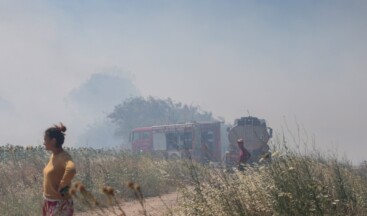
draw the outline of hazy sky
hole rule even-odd
[[[174,100],[189,104],[198,105],[229,122],[248,113],[266,119],[275,130],[281,131],[285,116],[291,130],[296,130],[295,120],[306,128],[309,137],[315,136],[317,145],[325,149],[336,149],[354,161],[366,160],[367,145],[365,137],[367,117],[367,84],[366,62],[367,56],[367,1],[315,0],[296,1],[292,0],[266,1],[103,1],[96,0],[62,1],[33,1],[0,0],[0,144],[9,143],[24,145],[41,143],[44,129],[54,123],[61,121],[67,123],[72,120],[65,108],[65,99],[74,90],[86,82],[92,74],[115,68],[131,78],[134,84],[143,96],[151,95],[162,98],[170,97]]]

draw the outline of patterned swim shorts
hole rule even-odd
[[[74,211],[73,202],[73,200],[72,199],[66,200],[52,200],[46,199],[44,200],[43,209],[43,216],[72,216]]]

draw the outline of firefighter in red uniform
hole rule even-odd
[[[243,171],[244,169],[244,164],[248,161],[251,156],[251,155],[248,150],[244,147],[244,140],[242,139],[238,139],[237,142],[238,146],[240,150],[240,153],[238,163],[238,170]]]

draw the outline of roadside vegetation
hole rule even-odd
[[[271,162],[262,162],[258,164],[248,165],[243,172],[234,171],[229,173],[220,169],[205,169],[198,173],[196,180],[192,181],[192,186],[179,189],[182,195],[176,211],[177,215],[367,215],[367,180],[363,173],[367,171],[366,166],[354,167],[347,162],[338,160],[334,158],[325,159],[319,155],[304,155],[290,151],[283,152],[275,151]]]
[[[144,197],[156,196],[160,194],[168,193],[176,188],[175,182],[172,178],[174,172],[180,172],[177,167],[173,169],[170,164],[163,160],[154,159],[148,155],[133,155],[129,153],[115,150],[99,150],[83,148],[74,149],[70,148],[66,151],[70,152],[77,166],[77,177],[72,181],[81,183],[84,188],[90,192],[96,200],[100,200],[101,204],[110,204],[109,199],[103,189],[109,188],[113,188],[114,192],[114,196],[118,201],[135,199],[135,192],[129,188],[129,182],[137,184],[144,189]],[[0,215],[40,215],[42,204],[42,183],[43,179],[42,170],[48,161],[50,154],[41,146],[35,147],[7,146],[0,147]],[[76,211],[86,210],[91,207],[89,204],[76,200]]]
[[[121,206],[112,212],[108,212],[105,207],[133,199],[138,199],[142,206],[142,214],[149,215],[149,212],[144,212],[144,198],[174,191],[178,193],[177,206],[166,210],[167,215],[367,215],[367,167],[365,162],[358,166],[353,166],[347,161],[342,161],[332,156],[323,156],[316,151],[312,151],[305,154],[297,150],[292,150],[280,141],[273,148],[272,157],[263,159],[258,163],[246,166],[245,171],[228,170],[218,167],[212,167],[201,165],[189,160],[185,161],[177,160],[170,161],[154,158],[148,155],[134,155],[128,152],[113,150],[99,150],[83,148],[75,149],[67,149],[72,155],[78,167],[78,174],[71,192],[75,199],[77,211],[93,210],[102,215],[123,215],[123,210]],[[24,147],[8,145],[0,148],[0,215],[40,215],[42,203],[42,170],[50,155],[40,147]]]

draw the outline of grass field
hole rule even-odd
[[[115,205],[122,200],[138,199],[144,209],[144,199],[175,191],[180,195],[175,207],[167,210],[169,215],[367,215],[367,166],[363,164],[357,167],[353,166],[346,161],[341,161],[331,156],[323,156],[315,151],[302,154],[295,150],[291,150],[280,143],[273,150],[271,161],[266,159],[256,164],[248,165],[244,172],[230,171],[225,169],[209,167],[187,160],[168,161],[154,158],[148,155],[133,155],[127,152],[109,150],[81,149],[67,149],[71,154],[77,166],[78,173],[74,182],[80,182],[89,195],[84,196],[78,185],[75,189],[76,195],[75,200],[77,212],[94,209],[102,209],[109,205]],[[44,151],[43,147],[24,147],[8,145],[0,148],[0,215],[40,215],[42,203],[42,171],[49,158],[49,153]],[[144,214],[149,215],[149,211]]]

